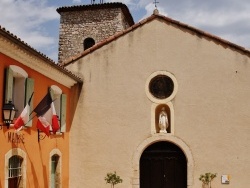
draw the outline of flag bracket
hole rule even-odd
[[[38,129],[37,128],[38,136],[38,142],[41,142],[39,141],[45,139],[46,135],[47,134],[42,135],[41,133],[43,132],[41,131]]]

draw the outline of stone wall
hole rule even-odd
[[[89,37],[94,39],[96,44],[97,43],[113,35],[118,32],[123,30],[129,27],[129,23],[127,22],[125,17],[121,9],[122,8],[111,8],[107,9],[101,9],[91,10],[75,11],[63,12],[61,13],[59,43],[59,64],[66,60],[75,55],[84,51],[83,44],[84,39]]]

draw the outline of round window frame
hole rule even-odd
[[[148,78],[146,82],[145,89],[147,97],[152,101],[152,102],[160,104],[162,103],[166,103],[172,100],[175,96],[177,92],[178,88],[177,80],[176,79],[174,75],[169,72],[165,71],[157,71],[153,73],[148,77]],[[167,98],[159,99],[161,98],[156,98],[150,91],[150,84],[153,79],[157,77],[158,76],[166,76],[170,78],[172,80],[173,84],[173,90],[172,94],[170,94]]]

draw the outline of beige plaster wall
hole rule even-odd
[[[250,127],[250,104],[249,100],[250,92],[250,61],[248,57],[214,42],[169,25],[157,19],[133,31],[83,58],[67,67],[73,71],[81,74],[85,80],[70,133],[70,187],[78,188],[82,187],[95,188],[110,187],[105,184],[104,178],[107,172],[116,171],[124,181],[116,187],[119,188],[140,187],[136,185],[131,185],[139,181],[138,173],[138,157],[150,141],[167,140],[174,142],[181,147],[187,156],[190,165],[188,182],[189,187],[200,188],[202,183],[198,180],[200,174],[207,172],[217,173],[218,177],[213,182],[214,187],[224,187],[220,182],[220,175],[225,174],[231,174],[231,181],[227,188],[247,188],[250,171],[249,131]],[[172,102],[174,110],[174,135],[151,135],[151,127],[152,105],[156,105],[147,96],[145,90],[147,78],[156,71],[167,71],[174,75],[178,83],[178,91]]]

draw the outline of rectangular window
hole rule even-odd
[[[16,117],[18,117],[21,113],[25,105],[24,102],[25,104],[25,84],[26,78],[22,77],[17,77],[15,78],[14,76],[13,83],[13,93],[12,102],[15,106],[15,107],[18,111],[16,113]]]
[[[8,187],[18,188],[22,188],[22,164],[23,160],[20,156],[14,155],[9,160],[8,178]]]
[[[50,92],[53,102],[54,102],[55,110],[59,120],[60,128],[59,132],[64,133],[62,132],[66,132],[66,111],[67,99],[67,95],[62,93],[62,90],[57,86],[54,85],[50,87]]]
[[[34,80],[30,78],[28,78],[28,74],[21,68],[17,66],[13,65],[11,65],[6,69],[5,76],[5,103],[9,103],[11,101],[14,105],[17,110],[15,117],[16,118],[19,116],[27,103],[30,97],[34,90]],[[30,110],[32,110],[33,104],[33,98],[30,104]],[[32,122],[31,121],[25,126],[31,126]]]
[[[51,188],[59,188],[60,186],[60,177],[59,162],[59,158],[61,158],[57,155],[53,155],[51,158]]]

